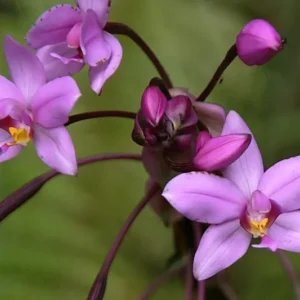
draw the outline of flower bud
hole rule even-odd
[[[166,98],[165,96],[157,86],[151,86],[147,87],[142,96],[141,109],[145,119],[148,123],[154,127],[156,127],[160,121],[164,114],[168,103]]]
[[[198,135],[197,137],[196,146],[196,152],[198,152],[204,145],[208,140],[212,138],[209,132],[205,131],[201,131]]]
[[[226,167],[231,164],[241,156],[248,147],[251,141],[251,134],[235,134],[233,135],[228,135],[216,137],[207,140],[199,150],[196,155],[194,159],[194,164],[199,170],[206,171],[215,171]],[[198,143],[201,139],[198,136]]]
[[[176,96],[169,101],[168,104],[167,108],[165,112],[168,118],[172,123],[175,131],[179,130],[180,129],[193,126],[197,124],[198,120],[197,116],[192,106],[191,100],[188,97],[184,96]]]
[[[255,19],[248,23],[242,30],[237,37],[236,41],[237,53],[239,57],[245,64],[250,66],[255,65],[262,65],[266,63],[274,56],[283,49],[283,42],[280,36],[272,25],[266,21],[261,19]]]

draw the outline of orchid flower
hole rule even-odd
[[[110,5],[110,0],[77,0],[77,8],[71,5],[65,4],[58,5],[51,8],[40,16],[28,33],[25,39],[28,45],[34,49],[37,49],[37,55],[43,63],[47,75],[47,79],[51,80],[55,78],[79,72],[86,63],[89,67],[89,76],[92,90],[99,94],[104,84],[109,77],[113,75],[121,62],[122,54],[122,48],[119,42],[114,36],[103,30],[108,18]]]
[[[194,172],[182,174],[171,180],[164,189],[163,195],[175,209],[188,218],[195,221],[212,224],[205,232],[200,242],[194,261],[194,276],[199,280],[203,280],[212,276],[231,265],[239,259],[246,253],[252,238],[261,238],[261,243],[252,245],[257,248],[268,248],[273,251],[280,249],[296,252],[300,252],[300,196],[300,156],[295,157],[281,161],[271,167],[264,173],[264,169],[261,154],[253,136],[248,148],[240,158],[222,171],[224,178],[204,172]],[[236,112],[232,111],[227,116],[222,135],[245,133],[252,134],[247,125]]]
[[[30,140],[33,140],[38,155],[44,163],[62,173],[73,175],[77,174],[77,166],[74,147],[71,138],[64,125],[68,120],[69,114],[77,100],[81,94],[76,82],[69,76],[59,78],[47,83],[44,68],[37,56],[8,36],[6,36],[4,43],[4,50],[10,73],[12,82],[0,75],[0,145],[1,149],[0,162],[8,160],[16,156],[27,145]]]

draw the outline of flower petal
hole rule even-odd
[[[251,141],[251,135],[247,134],[234,134],[230,135],[226,135],[222,136],[214,137],[206,141],[202,147],[198,151],[194,159],[194,163],[196,167],[200,170],[209,171],[213,171],[221,169],[226,167],[231,164],[239,158],[245,151],[249,145]]]
[[[46,81],[45,71],[41,62],[36,55],[23,46],[18,43],[10,37],[6,35],[4,43],[4,50],[10,73],[13,81],[20,90],[24,96],[27,102],[29,102],[31,97],[36,91],[39,87],[43,85]]]
[[[270,228],[268,232],[268,236],[277,243],[277,248],[290,251],[295,252],[300,252],[300,211],[295,211],[281,214],[276,220]]]
[[[77,164],[76,160],[75,151],[71,138],[66,128],[62,127],[55,128],[51,129],[47,129],[40,126],[36,124],[34,127],[34,139],[33,139],[36,149],[38,155],[45,164],[59,172],[69,175],[76,175],[77,171]]]
[[[17,156],[21,151],[24,147],[20,145],[14,145],[16,146],[11,146],[7,148],[1,153],[0,154],[0,163],[11,159]]]
[[[24,97],[21,92],[16,86],[16,85],[9,80],[4,77],[0,75],[0,99],[7,99],[7,98],[16,100],[22,103],[25,103],[25,101]]]
[[[237,188],[233,183],[226,179],[215,175],[202,172],[191,172],[182,174],[172,179],[166,186],[162,194],[170,203],[173,207],[189,219],[205,223],[216,224],[239,217],[246,204],[246,197]]]
[[[62,77],[49,82],[40,88],[37,92],[33,97],[31,105],[31,109],[33,114],[33,118],[34,122],[39,124],[46,128],[50,128],[62,126],[68,121],[70,112],[78,99],[81,95],[80,91],[74,79],[68,76]]]
[[[66,40],[67,35],[72,28],[75,24],[82,21],[82,12],[76,7],[72,6],[68,4],[62,4],[53,7],[48,10],[41,15],[27,34],[25,38],[26,41],[29,46],[35,49],[37,49],[47,45],[50,45],[62,42]]]
[[[226,117],[226,113],[224,108],[221,106],[217,104],[202,102],[198,102],[194,101],[193,106],[197,114],[199,119],[208,129],[212,136],[217,136],[221,134],[225,121]]]
[[[21,103],[16,100],[7,98],[5,99],[1,99],[0,102],[0,121],[8,116],[12,117],[14,120],[21,121],[22,114],[23,108]]]
[[[98,21],[102,29],[104,27],[108,19],[109,14],[110,10],[110,0],[76,0],[77,4],[81,10],[85,12],[89,10],[89,9],[93,10],[96,14],[98,19]]]
[[[278,245],[277,242],[270,238],[270,237],[266,235],[262,237],[261,242],[260,244],[253,244],[252,247],[255,248],[267,248],[273,252],[274,252],[278,249]]]
[[[99,94],[106,80],[114,74],[119,66],[122,58],[122,49],[121,45],[117,39],[112,35],[108,33],[104,32],[104,36],[106,40],[111,46],[112,50],[112,54],[111,57],[108,62],[99,65],[99,66],[95,67],[91,67],[89,71],[89,76],[91,84],[91,88],[95,91],[95,93]]]
[[[205,232],[201,240],[194,259],[194,275],[197,280],[204,280],[229,267],[243,256],[247,252],[251,239],[251,235],[242,228],[239,223],[239,220],[234,220],[218,225],[211,225]]]
[[[104,32],[100,27],[97,20],[97,17],[94,11],[88,10],[84,18],[82,26],[80,43],[82,52],[86,63],[93,67],[104,64],[106,62],[110,59],[112,52],[111,45],[106,41],[105,37]]]
[[[41,61],[44,67],[46,74],[47,80],[49,81],[55,78],[64,76],[74,74],[80,71],[85,65],[82,59],[78,59],[78,54],[77,49],[69,48],[65,42],[49,46],[45,46],[37,51],[37,55]]]
[[[264,173],[263,166],[262,158],[254,137],[247,125],[241,117],[234,111],[230,111],[227,116],[223,130],[221,135],[234,134],[239,134],[239,133],[252,135],[252,140],[249,146],[242,156],[223,171],[224,176],[235,183],[243,192],[249,198],[254,190],[256,190],[260,179]]]
[[[300,200],[299,202],[300,194],[300,155],[289,159],[283,160],[277,163],[268,169],[262,177],[258,187],[266,196],[274,200],[281,205],[283,211],[292,211],[300,208]]]

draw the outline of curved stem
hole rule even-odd
[[[205,89],[204,90],[198,97],[195,101],[205,101],[206,99],[212,91],[213,89],[219,81],[223,73],[236,57],[237,55],[236,45],[234,44],[228,51],[225,57],[217,69],[212,78]]]
[[[148,300],[154,294],[156,290],[166,282],[176,276],[180,274],[186,267],[186,265],[184,264],[170,269],[161,274],[156,280],[152,282],[139,298],[139,300]]]
[[[294,289],[294,299],[296,300],[300,300],[300,286],[297,274],[295,269],[291,262],[285,253],[281,250],[277,250],[276,253],[280,260],[282,265],[286,271],[289,277]]]
[[[147,56],[151,61],[155,67],[168,88],[172,88],[173,86],[168,74],[156,55],[143,39],[132,29],[128,26],[122,23],[108,22],[106,25],[104,30],[105,30],[112,34],[117,34],[124,35],[128,37],[137,44],[140,48]]]
[[[80,121],[85,120],[97,118],[114,117],[119,117],[124,118],[135,119],[136,115],[135,113],[126,111],[118,111],[113,110],[109,111],[95,111],[82,113],[70,116],[68,122],[64,125],[67,126]]]
[[[147,192],[144,198],[138,204],[130,214],[114,241],[112,246],[107,255],[95,280],[91,288],[87,300],[99,300],[103,299],[105,290],[105,286],[108,273],[114,259],[116,255],[118,250],[122,243],[126,234],[131,227],[136,218],[143,209],[148,203],[151,199],[153,195],[157,192],[159,188],[158,184],[154,184]]]
[[[201,238],[202,234],[201,229],[201,224],[197,222],[193,222],[193,226],[195,243],[195,252],[197,251]],[[205,300],[206,296],[206,284],[205,280],[201,280],[203,281],[197,281],[197,300]]]
[[[190,257],[188,257],[188,263],[186,269],[186,274],[185,291],[185,300],[193,300],[193,286],[194,282],[193,271],[193,255],[190,255]]]
[[[51,179],[62,174],[54,170],[51,170],[33,179],[0,202],[0,222],[4,220],[8,216],[18,208],[24,204],[34,196],[42,187],[46,183]],[[132,154],[118,153],[116,154],[96,155],[84,158],[78,160],[78,165],[82,166],[97,162],[103,161],[114,160],[141,160],[141,155],[137,154]]]

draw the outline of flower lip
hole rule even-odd
[[[243,228],[251,234],[252,234],[254,238],[259,237],[264,237],[267,233],[269,229],[278,217],[282,212],[281,207],[273,200],[267,198],[261,191],[257,190],[252,193],[251,198],[244,210],[240,219],[240,223]]]

